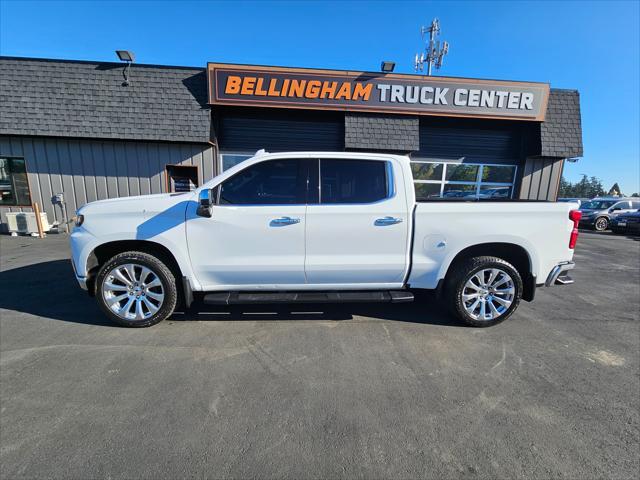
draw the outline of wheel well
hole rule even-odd
[[[178,264],[175,258],[168,248],[160,244],[154,242],[142,240],[125,240],[109,242],[98,246],[89,256],[87,262],[87,284],[89,293],[94,295],[95,279],[97,274],[101,266],[111,258],[120,253],[128,251],[138,251],[150,254],[163,261],[175,276],[178,285],[182,285],[182,273]]]
[[[492,256],[500,258],[508,262],[514,266],[520,275],[523,281],[523,294],[522,298],[527,301],[533,300],[536,286],[536,280],[532,273],[531,263],[528,252],[522,246],[509,243],[487,243],[470,246],[464,249],[455,256],[447,271],[447,275],[451,272],[456,265],[470,258],[481,256]]]

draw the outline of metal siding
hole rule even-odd
[[[46,170],[40,173],[41,177],[46,176],[48,179],[51,186],[52,195],[64,192],[59,160],[57,146],[55,141],[47,141],[40,139],[34,139],[34,141],[38,141],[42,143],[45,155],[47,161],[46,166]],[[52,209],[55,213],[55,220],[62,221],[62,213],[59,206],[57,209]],[[48,205],[44,205],[43,207],[48,213]]]
[[[213,149],[209,149],[201,153],[202,157],[203,169],[203,180],[206,182],[214,177],[214,166]]]
[[[149,151],[150,184],[151,194],[163,193],[163,189],[161,173],[161,168],[159,152],[159,145],[155,144],[148,145]]]
[[[557,191],[562,170],[564,159],[552,157],[530,157],[526,159],[523,171],[523,176],[520,189],[520,199],[556,201],[557,196]]]
[[[226,112],[220,114],[218,135],[220,151],[254,151],[263,148],[270,152],[315,150],[324,151],[344,151],[344,114],[335,112],[265,111],[258,112],[242,109]]]
[[[104,163],[106,180],[107,192],[106,198],[112,198],[120,196],[119,193],[118,182],[117,161],[115,153],[115,148],[113,142],[104,142],[102,146],[104,158]]]
[[[547,200],[552,201],[556,201],[558,193],[559,185],[562,174],[564,163],[564,159],[553,159],[553,166],[550,178],[550,186],[548,191]]]
[[[553,167],[553,162],[547,158],[542,159],[541,171],[540,186],[538,194],[538,199],[547,199],[550,186],[551,171]]]
[[[210,179],[213,171],[213,150],[210,144],[182,144],[162,142],[136,142],[103,140],[70,140],[57,138],[0,136],[0,155],[25,157],[32,201],[37,202],[47,214],[50,222],[62,220],[61,210],[50,202],[54,194],[63,193],[67,204],[67,210],[69,217],[88,200],[98,200],[138,194],[141,184],[143,193],[160,193],[165,191],[165,165],[170,164],[198,165],[201,181]],[[0,207],[0,216],[2,223],[6,223],[5,213],[10,211],[31,210],[12,207]]]
[[[109,198],[106,174],[106,161],[102,142],[93,142],[90,146],[94,163],[96,190],[97,198]]]

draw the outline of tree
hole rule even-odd
[[[562,176],[560,180],[558,195],[559,198],[572,198],[573,196],[573,187],[571,183],[569,182]]]
[[[581,180],[575,183],[568,182],[564,177],[561,177],[558,196],[568,198],[592,198],[603,195],[606,193],[602,185],[601,180],[593,176],[590,178],[583,174]]]
[[[617,182],[613,184],[608,193],[609,195],[614,196],[622,196],[621,190]]]

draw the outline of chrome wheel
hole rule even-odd
[[[505,313],[513,303],[516,294],[514,282],[510,275],[503,270],[496,268],[488,268],[479,271],[470,276],[465,283],[462,293],[462,303],[466,311],[474,320],[485,321],[490,321],[499,317]]]
[[[608,222],[607,218],[603,217],[599,217],[601,218],[596,219],[595,225],[595,229],[598,231],[603,231],[607,229],[608,227]]]
[[[164,288],[159,276],[152,270],[146,266],[134,263],[129,263],[114,267],[105,277],[102,286],[102,293],[105,303],[112,312],[119,317],[126,320],[143,320],[152,317],[162,306],[164,299]]]

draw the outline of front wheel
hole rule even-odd
[[[166,265],[156,257],[146,253],[134,251],[117,254],[102,266],[96,278],[96,298],[100,307],[110,319],[121,325],[129,327],[145,327],[153,325],[169,317],[175,309],[177,298],[177,291],[175,277]]]
[[[523,285],[521,277],[517,270],[509,263],[497,257],[486,256],[470,258],[454,266],[447,283],[447,291],[448,302],[453,314],[465,323],[475,327],[486,327],[498,324],[511,316],[518,306],[522,295]]]
[[[597,231],[601,232],[607,230],[609,227],[609,220],[605,217],[599,217],[595,220],[594,225],[594,229]]]

